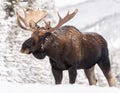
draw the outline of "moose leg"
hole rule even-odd
[[[85,74],[86,74],[87,79],[88,77],[89,85],[96,85],[97,81],[96,76],[95,78],[94,67],[92,67],[88,69],[84,69]]]
[[[61,84],[63,73],[62,74],[63,70],[58,69],[55,67],[55,63],[57,62],[53,61],[55,60],[49,59],[51,64],[52,72],[55,80],[55,84]]]
[[[53,67],[52,68],[52,72],[55,80],[55,84],[61,84],[62,80],[62,70],[56,69]]]
[[[115,86],[116,82],[115,83],[115,79],[112,74],[111,69],[109,58],[108,58],[104,60],[99,62],[98,64],[101,69],[103,72],[109,84],[109,86]]]
[[[74,83],[75,83],[76,78],[77,74],[77,70],[75,66],[73,66],[68,69],[69,75],[69,83],[73,84]]]

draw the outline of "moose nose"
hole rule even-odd
[[[26,50],[21,49],[20,52],[24,54],[30,54],[30,50],[28,49],[24,49]]]

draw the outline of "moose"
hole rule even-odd
[[[102,71],[108,82],[109,86],[114,86],[115,84],[115,79],[112,74],[110,62],[109,57],[109,53],[106,40],[100,35],[96,33],[92,32],[88,32],[84,33],[79,31],[76,27],[69,25],[61,26],[64,24],[74,17],[78,11],[79,10],[75,9],[74,12],[70,13],[68,12],[66,16],[62,18],[58,12],[59,21],[57,25],[54,27],[51,26],[51,22],[49,21],[45,21],[44,18],[46,17],[47,13],[43,10],[32,10],[28,12],[24,10],[25,16],[25,18],[21,17],[18,12],[16,12],[18,25],[23,29],[33,32],[30,38],[25,41],[22,45],[21,52],[25,54],[33,54],[33,56],[39,59],[44,59],[46,55],[47,57],[48,55],[51,66],[52,72],[55,80],[55,84],[61,84],[64,70],[68,70],[69,76],[69,83],[73,84],[75,82],[77,74],[77,69],[83,69],[89,82],[89,85],[96,85],[97,81],[96,77],[95,76],[94,68],[96,64],[99,66]],[[44,20],[45,26],[43,27],[37,26],[37,22]]]

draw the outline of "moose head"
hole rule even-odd
[[[35,57],[39,56],[39,58],[44,58],[45,56],[45,55],[42,51],[40,46],[38,45],[40,44],[37,44],[39,37],[39,31],[40,27],[36,24],[39,22],[44,19],[47,15],[47,12],[44,10],[38,10],[40,9],[36,10],[32,10],[32,9],[28,12],[24,9],[23,9],[25,17],[26,18],[24,18],[17,13],[19,12],[16,12],[17,18],[17,22],[19,26],[20,27],[25,30],[29,31],[33,32],[32,33],[31,37],[24,42],[22,46],[21,51],[22,53],[29,54],[34,53],[32,54],[37,56]],[[38,53],[39,52],[41,53]]]
[[[77,9],[73,12],[71,13],[70,14],[68,10],[68,12],[64,18],[60,18],[62,17],[60,16],[59,12],[57,13],[59,18],[59,22],[58,23],[55,27],[51,27],[51,22],[48,22],[44,20],[45,26],[46,27],[41,27],[37,25],[37,23],[44,19],[46,17],[47,13],[45,10],[36,10],[38,11],[31,10],[27,13],[25,10],[24,8],[24,10],[25,18],[21,17],[18,13],[19,12],[16,12],[18,25],[23,29],[29,31],[33,32],[32,33],[30,38],[25,41],[22,45],[21,52],[26,54],[30,54],[32,53],[35,57],[39,59],[43,59],[45,57],[45,53],[43,47],[44,47],[43,44],[44,44],[47,37],[51,35],[51,33],[57,29],[62,25],[74,17],[78,10]]]

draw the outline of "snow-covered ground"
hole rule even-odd
[[[3,83],[1,84],[0,85],[0,93],[120,93],[120,90],[114,87],[111,88],[107,87],[102,88],[104,87],[90,86],[86,86],[76,85],[78,84],[74,85],[54,85],[50,86],[52,85],[48,85],[32,84],[13,84],[7,83]]]
[[[59,0],[54,0],[55,2],[55,6],[60,8],[61,7],[72,5],[79,3],[81,3],[86,1],[88,0],[79,0],[73,1],[75,0],[71,0],[64,2],[66,1],[62,0],[57,1]]]
[[[29,92],[30,93],[33,91],[38,92],[43,89],[47,89],[42,91],[45,93],[50,92],[53,90],[58,92],[58,93],[64,90],[71,92],[72,92],[73,89],[76,93],[79,92],[86,92],[87,93],[92,90],[95,89],[97,90],[97,93],[107,92],[108,91],[115,90],[117,91],[116,88],[112,88],[109,90],[107,89],[109,88],[104,86],[108,86],[107,82],[100,69],[96,66],[95,72],[98,80],[98,82],[97,86],[103,86],[106,88],[100,88],[93,86],[89,88],[88,86],[88,82],[83,72],[83,70],[79,70],[76,82],[77,85],[72,85],[54,86],[54,79],[51,72],[51,68],[47,57],[43,60],[39,60],[35,59],[32,55],[26,55],[22,54],[19,52],[21,45],[24,41],[25,40],[29,38],[31,33],[27,31],[24,31],[18,27],[15,21],[17,19],[14,17],[10,18],[6,20],[3,19],[5,14],[5,13],[2,9],[2,3],[0,3],[0,13],[1,11],[0,20],[0,81],[4,82],[10,82],[14,84],[6,83],[2,83],[0,82],[0,92],[2,93],[1,91],[5,91],[4,93],[10,90],[11,92],[12,93],[20,91],[20,93],[25,90]],[[72,12],[75,8],[78,8],[79,10],[78,14],[69,22],[65,24],[68,24],[73,25],[79,29],[83,32],[86,31],[90,32],[88,31],[96,32],[102,35],[108,42],[108,48],[109,46],[111,64],[113,73],[117,80],[117,87],[120,87],[120,62],[119,64],[120,58],[120,36],[119,38],[120,32],[120,4],[119,0],[83,0],[84,2],[78,4],[57,9],[64,16],[68,9]],[[63,84],[68,84],[68,75],[67,71],[64,71],[63,82]],[[50,8],[53,5],[49,3]],[[40,84],[49,84],[47,85],[40,85]],[[34,83],[41,83],[39,84],[33,84]],[[45,3],[47,1],[47,0],[45,0],[44,5]],[[21,84],[16,84],[16,83],[20,83]],[[119,92],[114,92],[114,93],[118,93]],[[1,0],[1,2],[3,1],[5,0]],[[6,89],[4,88],[8,88],[8,90]],[[56,18],[52,19],[55,20]]]
[[[76,16],[72,20],[65,24],[71,24],[78,28],[83,28],[88,25],[90,25],[104,18],[104,17],[108,17],[115,14],[120,13],[120,3],[114,2],[117,0],[87,0],[81,3],[79,3],[75,5],[70,5],[66,7],[61,7],[63,8],[58,9],[63,15],[64,16],[67,12],[69,9],[72,13],[72,9],[73,10],[77,8],[78,10],[78,12]]]

